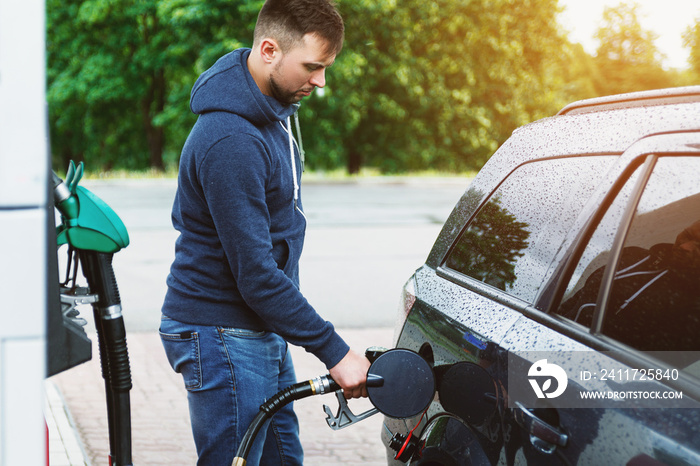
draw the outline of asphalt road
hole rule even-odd
[[[320,314],[340,328],[388,327],[393,325],[402,285],[425,260],[444,222],[469,183],[468,179],[446,178],[413,178],[400,180],[374,179],[346,182],[309,182],[302,186],[302,197],[308,222],[304,253],[301,259],[301,290]],[[108,203],[124,221],[130,236],[130,245],[115,255],[113,264],[121,295],[127,332],[144,332],[157,330],[167,274],[174,255],[174,244],[177,234],[170,224],[170,211],[177,181],[171,179],[98,181],[86,180],[82,184]],[[82,311],[89,321],[91,312]]]

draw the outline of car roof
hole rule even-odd
[[[464,223],[476,210],[481,203],[507,175],[524,163],[556,157],[595,155],[620,155],[636,142],[651,135],[687,131],[700,131],[700,86],[633,93],[586,100],[567,105],[557,115],[539,120],[516,129],[508,140],[497,150],[472,181],[445,224],[442,232],[426,263],[435,266]]]
[[[566,106],[559,111],[557,115],[569,115],[635,107],[666,105],[681,103],[700,102],[700,86],[690,86],[684,87],[645,91],[595,98],[574,102]]]
[[[586,100],[571,104],[563,108],[557,115],[539,120],[516,129],[508,140],[501,146],[480,171],[477,178],[484,178],[490,174],[500,179],[524,162],[553,157],[598,154],[620,154],[637,141],[650,135],[681,131],[700,130],[700,86],[689,87],[625,94]],[[485,188],[490,183],[486,180],[477,182]]]

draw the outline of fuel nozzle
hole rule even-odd
[[[380,356],[388,351],[388,349],[384,347],[378,346],[372,346],[367,348],[365,352],[365,357],[368,359],[370,363],[374,363]]]
[[[379,412],[393,418],[410,418],[426,410],[435,393],[435,382],[431,366],[416,352],[404,349],[388,349],[380,347],[369,347],[364,354],[371,363],[367,376],[367,387],[370,401],[375,407],[357,416],[349,409],[340,387],[328,374],[293,385],[279,392],[263,404],[241,440],[233,464],[244,466],[256,435],[268,419],[283,406],[292,401],[311,396],[335,392],[339,407],[335,415],[328,406],[324,405],[328,426],[335,430],[349,426]],[[410,457],[417,443],[410,434],[406,437],[396,433],[391,442]],[[411,451],[406,450],[411,446]]]
[[[78,217],[79,211],[79,204],[77,198],[74,196],[68,183],[64,182],[56,173],[52,171],[53,189],[54,204],[64,217],[66,217],[69,221]]]
[[[54,204],[61,214],[61,223],[57,228],[57,240],[59,245],[68,243],[74,248],[80,250],[90,250],[105,253],[115,253],[129,245],[129,237],[126,228],[117,214],[100,198],[85,188],[78,185],[83,175],[83,166],[82,162],[77,165],[71,161],[64,181],[54,173],[52,177],[53,181]]]

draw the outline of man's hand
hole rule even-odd
[[[346,399],[353,398],[367,397],[366,378],[370,363],[364,356],[350,350],[338,364],[329,370],[331,376],[343,389],[343,393]]]

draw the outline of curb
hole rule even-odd
[[[45,384],[45,418],[48,430],[49,440],[48,448],[49,456],[49,465],[54,466],[90,466],[80,437],[67,405],[60,392],[54,383],[47,380]]]

